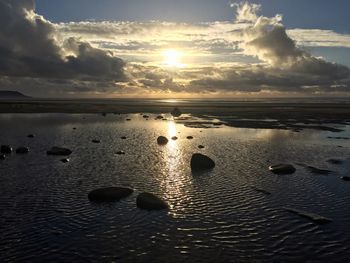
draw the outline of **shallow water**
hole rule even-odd
[[[241,129],[223,126],[215,129],[202,129],[188,128],[171,120],[166,121],[154,120],[154,115],[147,121],[140,115],[110,115],[28,114],[1,114],[0,119],[0,144],[10,144],[14,147],[27,146],[32,150],[28,155],[21,156],[13,154],[4,161],[0,161],[0,262],[113,262],[277,262],[314,261],[345,262],[350,260],[350,208],[350,183],[340,180],[341,175],[350,175],[350,140],[330,140],[329,136],[346,137],[350,135],[349,127],[342,133],[307,130],[298,133],[282,130]],[[112,204],[94,204],[89,202],[87,197],[88,191],[105,186],[132,186],[136,192],[130,197]],[[170,206],[169,211],[149,212],[136,208],[135,201],[137,194],[144,191],[155,193],[168,202]],[[189,165],[191,154],[201,152],[213,158],[217,164],[214,170],[198,175],[192,175]],[[318,214],[333,219],[332,223],[321,225],[283,210],[286,206]],[[46,151],[54,145],[67,147],[73,150],[69,164],[60,163],[61,157],[46,156]],[[282,162],[293,163],[297,169],[296,174],[280,176],[270,173],[267,166]],[[298,163],[335,171],[327,176],[313,174]],[[156,140],[159,135],[180,137],[177,141],[170,140],[167,146],[158,146]],[[326,161],[331,158],[340,158],[344,160],[343,164],[335,165]],[[269,196],[257,191],[254,187],[271,192]],[[100,144],[91,143],[91,139],[102,139]],[[125,155],[114,154],[121,150],[126,151]],[[35,134],[35,139],[26,138],[31,133]],[[204,145],[205,149],[197,149],[200,144]],[[194,140],[186,139],[190,134]],[[120,136],[128,136],[125,141]]]

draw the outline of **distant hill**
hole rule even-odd
[[[0,99],[27,99],[32,97],[30,97],[25,95],[17,91],[1,91],[0,89]]]

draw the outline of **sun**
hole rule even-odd
[[[170,50],[165,50],[163,53],[164,60],[164,64],[171,67],[184,67],[184,64],[181,63],[181,59],[183,55],[183,53],[177,50],[173,49],[168,49]]]

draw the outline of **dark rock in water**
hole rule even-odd
[[[343,176],[340,178],[344,181],[350,181],[350,177],[348,176]]]
[[[106,114],[105,112],[100,114],[105,117],[107,116],[107,113]]]
[[[199,145],[198,148],[201,149],[205,148],[205,146],[201,145]]]
[[[19,154],[25,154],[29,153],[29,148],[27,147],[20,147],[16,149],[16,153]]]
[[[137,196],[136,203],[137,207],[147,210],[159,210],[166,209],[168,208],[168,204],[158,197],[153,194],[149,193],[142,193]]]
[[[215,167],[215,163],[212,159],[205,155],[198,153],[196,153],[192,155],[190,166],[191,164],[191,170],[194,171],[200,171],[212,169]]]
[[[175,140],[179,139],[178,138],[177,136],[174,136],[170,139]]]
[[[318,224],[324,224],[332,222],[332,220],[328,218],[312,213],[307,212],[297,209],[291,208],[285,207],[287,208],[283,208],[287,211],[296,214],[300,216],[308,219]]]
[[[125,152],[123,151],[119,151],[115,153],[118,155],[125,155]]]
[[[296,170],[293,165],[287,164],[276,164],[278,165],[273,165],[269,167],[269,170],[274,173],[277,174],[293,174]]]
[[[0,160],[5,160],[6,158],[6,156],[2,154],[0,154]]]
[[[144,118],[146,119],[150,117],[147,115],[143,115],[143,119]]]
[[[11,146],[7,145],[2,145],[0,149],[0,152],[4,154],[11,154],[13,150]]]
[[[339,159],[330,159],[326,161],[332,164],[338,165],[343,164],[344,161]]]
[[[123,198],[127,197],[133,193],[133,189],[121,187],[108,187],[106,188],[102,188],[91,191],[88,195],[88,199],[91,201],[96,202],[111,202],[118,201]]]
[[[269,192],[263,189],[255,187],[253,187],[251,188],[260,193],[262,193],[266,195],[271,195],[271,192]]]
[[[160,120],[164,118],[164,117],[160,115],[155,118],[158,120]]]
[[[122,137],[120,138],[124,140],[128,138],[126,136],[122,136]]]
[[[172,110],[171,115],[174,117],[179,117],[183,114],[182,113],[179,108],[176,107]]]
[[[52,147],[48,152],[47,150],[47,154],[50,155],[61,155],[66,156],[64,155],[69,155],[73,152],[69,149],[60,147]]]
[[[66,158],[59,160],[63,163],[67,163],[71,160],[69,158]]]
[[[193,136],[187,136],[187,139],[191,139],[189,140],[193,139]]]
[[[167,138],[163,136],[159,136],[157,139],[157,143],[160,145],[164,145],[168,143],[168,139]]]
[[[73,126],[73,130],[76,130],[78,128],[74,127]]]
[[[93,139],[92,142],[95,143],[101,143],[101,140],[95,139]]]
[[[32,138],[36,137],[32,134],[27,135],[28,138]]]
[[[131,121],[131,119],[129,118],[127,119],[125,120],[127,121]]]

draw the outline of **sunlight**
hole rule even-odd
[[[163,53],[164,60],[164,64],[171,67],[181,68],[184,67],[184,64],[180,62],[183,55],[183,53],[175,49],[168,49],[170,50],[165,50]]]

